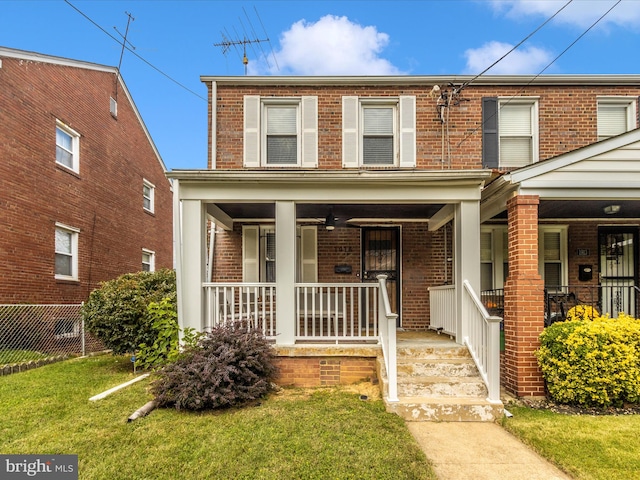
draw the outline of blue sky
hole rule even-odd
[[[558,11],[568,0],[488,0],[298,1],[144,0],[19,0],[0,0],[0,46],[114,66],[119,64],[121,46],[95,24],[116,38],[127,30],[127,11],[136,19],[129,26],[128,39],[145,62],[126,50],[122,63],[122,75],[168,169],[204,169],[207,163],[207,92],[200,75],[244,75],[241,52],[232,47],[225,53],[216,43],[244,38],[271,40],[247,49],[249,75],[446,75],[479,74]],[[640,0],[588,0],[573,0],[564,10],[488,73],[505,74],[616,74],[640,74]],[[596,20],[615,5],[601,21],[567,50]]]

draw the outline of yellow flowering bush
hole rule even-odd
[[[618,318],[613,319],[606,316],[597,316],[591,320],[570,320],[553,324],[544,330],[540,337],[541,345],[536,355],[551,398],[559,403],[602,408],[613,406],[620,406],[625,403],[640,403],[640,320],[621,313]]]
[[[572,321],[573,320],[592,320],[600,316],[596,309],[589,305],[584,305],[580,304],[571,308],[567,313],[566,320]]]

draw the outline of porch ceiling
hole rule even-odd
[[[334,204],[328,203],[320,204],[302,203],[296,205],[296,218],[314,219],[323,220],[331,211],[339,223],[343,223],[350,219],[365,219],[374,221],[378,219],[391,219],[404,220],[429,219],[445,205],[443,204]],[[275,205],[271,203],[217,203],[216,206],[235,221],[246,219],[273,219],[275,215]]]
[[[612,221],[622,219],[636,219],[640,218],[640,201],[634,200],[601,199],[595,200],[549,200],[541,199],[539,207],[539,219],[603,219]],[[618,213],[614,214],[605,214],[604,208],[611,205],[619,205],[620,209]],[[492,218],[501,219],[507,219],[507,213],[505,209],[504,211]]]

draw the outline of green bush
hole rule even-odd
[[[217,327],[201,337],[196,346],[187,347],[175,362],[168,364],[158,372],[158,377],[152,384],[151,389],[159,406],[171,406],[177,409],[198,410],[240,406],[260,398],[267,394],[271,388],[271,382],[276,372],[273,349],[259,330],[247,328],[238,323]]]
[[[180,328],[178,322],[175,304],[169,297],[166,297],[159,302],[152,302],[148,305],[147,310],[149,317],[152,321],[152,327],[156,332],[156,338],[153,344],[149,345],[144,343],[139,345],[140,349],[136,356],[138,364],[141,368],[156,368],[164,365],[177,359],[180,353],[180,342],[179,338]],[[188,328],[183,330],[183,335],[182,342],[183,346],[194,345],[198,337],[193,328]]]
[[[597,317],[592,320],[575,320],[555,323],[544,330],[540,337],[541,345],[536,354],[551,398],[557,402],[581,406],[602,408],[640,402],[640,321],[622,313],[616,320],[606,317]]]
[[[113,280],[102,283],[100,287],[92,292],[82,308],[82,312],[86,328],[116,354],[134,353],[141,344],[153,345],[157,337],[157,331],[153,326],[154,322],[148,311],[148,305],[152,302],[158,302],[168,297],[172,309],[176,310],[176,279],[174,270],[163,269],[155,272],[140,272],[123,275]]]

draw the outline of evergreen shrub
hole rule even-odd
[[[618,318],[612,319],[606,316],[596,317],[592,320],[573,320],[555,323],[544,330],[540,336],[541,346],[536,353],[550,397],[560,403],[597,408],[619,407],[626,403],[640,403],[640,321],[621,313]]]

